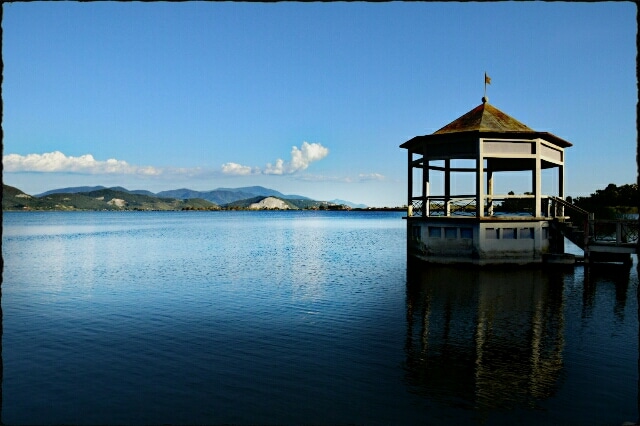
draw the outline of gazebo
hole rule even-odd
[[[489,104],[485,96],[480,105],[430,135],[416,136],[399,146],[408,152],[408,201],[407,230],[408,254],[429,262],[440,263],[509,264],[541,263],[546,252],[563,253],[563,237],[549,230],[549,222],[555,217],[562,217],[562,201],[564,197],[564,171],[565,149],[573,145],[549,132],[536,131]],[[518,194],[494,194],[494,179],[502,172],[530,172],[530,191]],[[452,190],[452,178],[460,175],[474,182],[472,193],[454,194]],[[556,169],[554,194],[542,194],[543,170]],[[440,191],[431,186],[437,174],[441,179]],[[455,163],[466,163],[461,168]]]

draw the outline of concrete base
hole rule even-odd
[[[533,261],[529,259],[513,258],[474,258],[446,257],[440,256],[436,257],[430,256],[426,256],[416,253],[409,253],[409,256],[425,264],[444,265],[493,266],[501,266],[510,265],[515,266],[538,265],[542,264],[542,261]]]
[[[543,256],[550,251],[550,241],[553,237],[553,233],[549,228],[549,221],[542,218],[497,218],[431,217],[423,218],[407,218],[407,242],[408,254],[428,263],[443,264],[500,265],[512,264],[516,265],[539,264],[544,262]]]

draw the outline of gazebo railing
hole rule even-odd
[[[426,198],[420,197],[415,197],[411,199],[412,215],[417,217],[434,216],[475,216],[476,205],[477,199],[473,196],[461,196],[451,197],[447,200],[444,196],[431,196]]]
[[[608,220],[599,219],[601,220],[589,219],[589,237],[591,242],[598,243],[608,243],[616,245],[632,244],[636,244],[638,240],[639,229],[637,220],[626,219]]]
[[[413,198],[411,199],[409,216],[420,217],[426,216],[423,211],[423,207],[424,203],[423,199],[421,197],[417,198]]]
[[[443,197],[429,197],[428,199],[430,210],[430,216],[475,216],[476,206],[477,201],[475,197],[469,197],[463,196],[461,197],[452,197],[447,200]]]
[[[563,206],[555,201],[557,197],[541,196],[541,212],[536,216],[535,211],[535,197],[529,194],[519,195],[488,195],[484,197],[485,202],[483,208],[484,216],[529,216],[534,217],[541,216],[554,217],[563,215]],[[419,217],[465,216],[475,217],[477,208],[477,197],[473,195],[459,195],[447,197],[439,195],[424,197],[411,197],[412,216]]]

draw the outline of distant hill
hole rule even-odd
[[[103,186],[82,186],[80,187],[72,187],[62,188],[50,190],[40,194],[35,195],[35,197],[42,197],[48,195],[62,193],[75,193],[88,192],[107,188]]]
[[[165,197],[182,199],[195,198],[201,195],[201,191],[196,191],[185,188],[180,189],[163,191],[154,194],[160,197]]]
[[[197,198],[186,200],[182,200],[152,196],[105,188],[86,192],[70,193],[63,193],[53,192],[40,197],[31,196],[14,187],[3,185],[3,210],[197,210],[205,209],[210,210],[220,209],[218,205],[202,199]]]
[[[163,191],[158,193],[157,195],[163,197],[169,197],[181,199],[201,198],[220,205],[228,204],[235,201],[255,197],[256,194],[241,191],[225,190],[197,191],[186,189],[179,189],[177,190]]]
[[[341,204],[336,204],[324,201],[318,201],[306,198],[302,199],[292,199],[270,196],[258,196],[247,199],[239,200],[220,206],[227,209],[246,209],[253,208],[252,205],[262,203],[271,198],[279,200],[287,204],[288,208],[295,210],[302,209],[325,210],[341,210],[348,209],[348,206]]]
[[[247,208],[250,204],[258,202],[267,197],[274,197],[281,200],[285,200],[291,208],[304,209],[317,209],[336,208],[341,205],[353,208],[367,208],[362,204],[357,204],[342,200],[324,201],[319,201],[300,195],[287,195],[275,190],[259,186],[252,186],[236,188],[219,188],[209,191],[199,191],[183,188],[155,193],[144,190],[129,190],[120,186],[108,188],[104,186],[81,186],[55,189],[34,196],[27,202],[27,194],[21,195],[17,199],[11,198],[3,203],[3,209],[21,209],[25,208],[44,209],[140,209],[163,210],[187,208],[215,208],[219,206],[233,208]],[[113,203],[107,204],[111,199],[122,200]]]
[[[121,187],[117,186],[119,187],[112,187],[108,189],[110,189],[123,192],[127,192],[132,194],[145,195],[153,197],[158,195],[150,191],[144,190],[129,190],[125,188]]]
[[[3,185],[3,189],[2,206],[3,210],[21,210],[28,206],[32,205],[36,206],[40,203],[37,198],[27,194],[17,188],[7,185]]]
[[[68,194],[75,193],[83,193],[105,189],[107,189],[105,186],[83,186],[79,187],[74,187],[62,188],[51,190],[34,196],[38,197],[42,197],[47,195],[64,193]],[[131,193],[136,194],[152,196],[157,196],[152,192],[144,190],[135,190],[131,191],[125,188],[121,187],[111,187],[110,189],[118,191]]]
[[[260,186],[249,186],[251,187],[229,188],[217,188],[217,190],[222,191],[240,192],[253,194],[256,196],[272,196],[283,199],[301,199],[312,200],[309,198],[304,196],[296,195],[286,195],[278,191]]]
[[[256,196],[248,199],[234,201],[223,206],[228,209],[237,209],[260,208],[269,208],[268,205],[275,205],[277,204],[272,202],[270,203],[266,201],[278,200],[280,205],[278,208],[283,209],[292,209],[296,210],[300,208],[295,205],[288,200],[277,197]],[[255,205],[261,205],[259,207]]]
[[[335,199],[330,201],[330,203],[341,205],[345,205],[350,207],[353,208],[366,209],[368,206],[364,204],[358,204],[343,200],[339,199]]]
[[[156,196],[185,199],[198,197],[215,203],[221,205],[232,203],[236,201],[244,200],[261,196],[266,197],[273,196],[280,199],[298,199],[311,200],[310,198],[296,195],[285,195],[278,191],[258,186],[250,186],[252,187],[230,188],[219,188],[209,191],[195,191],[186,188],[159,192]]]

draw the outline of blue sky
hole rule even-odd
[[[483,3],[241,3],[40,2],[3,4],[3,182],[33,194],[65,186],[100,185],[159,191],[186,187],[197,190],[257,185],[323,200],[338,198],[375,206],[393,206],[406,204],[406,152],[398,145],[417,135],[430,134],[481,103],[485,70],[492,79],[487,94],[492,105],[538,131],[549,131],[575,145],[567,150],[565,173],[566,195],[587,195],[613,182],[618,185],[636,182],[636,7],[633,3],[509,2]],[[519,192],[520,178],[515,176],[504,189]]]

